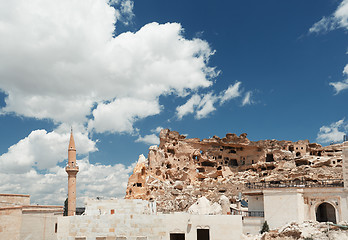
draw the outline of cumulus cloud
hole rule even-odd
[[[134,4],[134,2],[130,0],[109,0],[109,5],[113,6],[115,9],[115,14],[117,19],[122,22],[126,25],[128,25],[134,16],[133,10]]]
[[[2,184],[0,186],[0,192],[5,193],[11,193],[26,194],[30,193],[32,203],[55,205],[63,205],[67,192],[67,174],[64,168],[56,166],[47,173],[41,175],[37,170],[33,169],[25,173],[6,173],[0,172],[0,176]],[[83,201],[85,197],[95,197],[99,196],[124,198],[129,175],[132,171],[135,165],[126,166],[122,164],[109,165],[93,164],[89,162],[87,158],[77,161],[80,171],[77,176],[77,202],[78,206],[83,206]]]
[[[108,2],[104,0],[85,1],[81,0],[74,1],[64,0],[59,1],[41,0],[30,2],[20,0],[15,2],[0,1],[0,53],[0,89],[7,94],[5,107],[1,109],[2,114],[12,112],[19,115],[41,119],[51,119],[57,123],[66,122],[74,122],[85,123],[92,110],[100,105],[99,114],[94,120],[100,122],[109,122],[102,117],[109,117],[109,114],[102,115],[103,110],[126,99],[135,99],[134,101],[147,101],[159,107],[159,96],[170,94],[185,96],[192,91],[211,86],[212,80],[219,73],[213,68],[208,66],[209,57],[214,54],[207,42],[200,39],[187,40],[182,36],[183,29],[179,23],[158,24],[152,23],[146,25],[136,32],[127,32],[114,37],[115,23],[120,19],[115,8],[108,5],[119,4],[119,11],[131,15],[134,2],[128,0]],[[125,122],[133,124],[128,115],[113,120],[121,127],[116,126],[100,127],[96,122],[93,129],[97,131],[127,131],[133,127],[122,127]],[[134,114],[136,119],[149,116],[140,112]]]
[[[5,173],[22,173],[29,172],[34,167],[40,170],[48,169],[54,167],[57,163],[62,162],[67,158],[67,148],[69,140],[69,130],[64,126],[60,126],[59,128],[51,132],[42,129],[32,131],[28,136],[17,143],[9,147],[8,151],[0,156],[0,172]],[[80,131],[74,134],[76,144],[79,154],[86,154],[97,150],[95,142],[89,139],[87,134]]]
[[[162,129],[165,129],[163,127],[159,126],[156,128],[151,130],[151,132],[159,134]]]
[[[187,39],[183,36],[184,28],[178,23],[150,23],[135,32],[127,32],[114,36],[117,21],[128,25],[134,16],[133,11],[134,3],[130,0],[39,0],[33,1],[17,0],[15,1],[0,1],[0,91],[6,93],[5,106],[0,109],[0,114],[13,113],[20,116],[52,120],[57,128],[50,132],[43,129],[34,130],[28,136],[9,148],[7,152],[0,156],[0,177],[2,181],[0,192],[25,193],[32,194],[34,202],[60,204],[64,201],[62,194],[66,192],[66,172],[58,164],[66,159],[70,125],[74,125],[74,135],[78,154],[86,154],[97,150],[95,141],[89,139],[88,134],[92,132],[133,133],[137,131],[134,125],[140,119],[159,114],[164,107],[159,102],[160,96],[169,95],[176,97],[184,97],[191,96],[193,102],[184,107],[179,107],[178,116],[196,113],[196,118],[203,118],[215,110],[215,104],[220,100],[225,102],[235,97],[233,89],[240,87],[230,86],[221,96],[213,93],[199,95],[198,90],[210,87],[220,72],[209,66],[209,59],[214,53],[207,42],[198,38]],[[118,196],[124,194],[129,172],[133,168],[122,165],[105,166],[101,164],[90,164],[87,159],[79,161],[80,171],[78,177],[78,196]],[[155,142],[156,138],[151,135],[139,136],[138,141]]]
[[[140,136],[138,138],[136,141],[137,142],[142,142],[149,145],[158,145],[160,142],[159,138],[156,134],[152,134],[150,135],[145,135],[144,137]]]
[[[157,101],[149,101],[131,98],[123,98],[121,99],[117,99],[109,103],[102,103],[98,105],[96,109],[93,110],[93,118],[89,122],[89,129],[94,129],[97,133],[108,132],[121,132],[134,133],[133,123],[139,119],[158,114],[161,108]]]
[[[182,119],[186,115],[196,113],[195,116],[196,119],[201,119],[207,117],[216,110],[215,104],[220,102],[220,105],[230,100],[241,96],[242,91],[240,88],[241,82],[236,82],[235,84],[231,85],[225,90],[221,92],[217,95],[212,92],[206,94],[198,95],[200,94],[195,94],[184,104],[176,108],[176,114],[178,119]]]
[[[164,128],[160,126],[156,127],[158,128],[152,129],[149,131],[153,133],[148,135],[143,136],[139,135],[137,140],[134,142],[141,142],[148,145],[159,145],[160,141],[158,136],[160,132],[160,131]]]
[[[343,28],[347,30],[348,30],[348,0],[343,0],[340,4],[336,10],[332,15],[328,17],[324,17],[318,22],[313,25],[309,30],[310,33],[319,33],[323,32],[323,33],[334,30],[338,28]],[[335,88],[336,94],[337,94],[346,89],[348,89],[348,77],[346,80],[334,82],[330,82],[330,85]],[[347,64],[344,69],[343,73],[346,77],[348,74],[348,64]]]
[[[341,141],[343,140],[343,136],[347,133],[348,129],[348,123],[343,119],[342,119],[338,121],[330,124],[329,126],[323,126],[321,127],[317,136],[317,141],[321,143],[328,143]]]

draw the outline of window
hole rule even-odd
[[[170,233],[170,240],[185,240],[185,234],[183,233]]]
[[[75,240],[86,240],[86,237],[75,237]]]
[[[106,240],[106,237],[96,237],[96,240]]]
[[[125,237],[116,237],[116,240],[127,240],[127,238]]]
[[[209,229],[197,229],[197,240],[210,240],[209,231]]]
[[[58,225],[59,224],[55,223],[55,233],[57,233]]]

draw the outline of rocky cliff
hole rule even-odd
[[[302,140],[295,142],[289,141],[263,140],[255,142],[249,140],[246,134],[237,135],[229,133],[223,138],[215,136],[209,139],[187,138],[175,131],[165,129],[160,132],[160,144],[149,148],[148,159],[141,155],[132,175],[130,176],[126,192],[126,198],[135,199],[156,200],[159,212],[185,211],[199,198],[203,196],[213,202],[218,202],[223,194],[234,204],[238,198],[239,192],[243,192],[246,182],[275,182],[283,180],[308,181],[318,182],[317,180],[342,178],[342,144],[337,144],[324,147],[315,143],[311,143],[307,140]]]

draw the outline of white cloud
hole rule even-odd
[[[207,117],[209,114],[216,110],[216,109],[214,106],[218,99],[219,98],[215,96],[211,93],[205,95],[204,96],[201,100],[198,106],[196,114],[196,118],[199,119]]]
[[[337,28],[338,27],[337,23],[333,17],[323,17],[320,21],[316,22],[309,30],[310,33],[315,33],[326,32],[331,31]]]
[[[188,114],[193,114],[195,110],[195,106],[196,108],[199,104],[201,100],[201,98],[198,94],[194,94],[186,103],[176,108],[177,114],[178,119],[182,119],[183,117],[184,116]]]
[[[150,134],[152,135],[145,135],[144,137],[140,136],[138,138],[136,141],[137,142],[142,142],[149,145],[159,145],[160,141],[158,136],[154,134]]]
[[[328,126],[323,126],[321,127],[317,136],[317,141],[321,143],[327,143],[341,141],[343,140],[343,137],[348,130],[348,123],[343,119],[333,123]]]
[[[217,76],[218,72],[208,66],[209,57],[214,53],[206,41],[199,39],[187,40],[182,35],[183,29],[179,23],[158,24],[152,23],[146,25],[136,32],[126,32],[113,38],[114,23],[120,20],[117,10],[128,16],[132,15],[133,0],[111,1],[110,4],[119,4],[118,10],[110,6],[107,0],[63,0],[59,1],[41,0],[30,2],[23,0],[15,1],[4,1],[0,2],[0,73],[0,89],[8,95],[5,108],[0,109],[2,113],[15,113],[19,115],[41,119],[51,119],[57,123],[66,122],[86,123],[93,108],[101,105],[99,110],[107,108],[107,103],[129,98],[138,101],[158,102],[159,96],[170,94],[183,96],[212,85],[211,79]],[[120,127],[95,125],[96,131],[119,131],[128,131],[133,126],[121,127],[125,122],[133,124],[129,116],[114,119]],[[140,109],[140,113],[133,113],[139,118],[148,116]],[[109,115],[100,115],[98,121],[109,124],[108,119],[99,119]]]
[[[67,158],[67,148],[70,134],[68,129],[64,126],[60,126],[59,128],[51,132],[47,132],[46,130],[36,130],[31,132],[28,136],[17,143],[8,148],[8,152],[1,155],[0,158],[0,172],[7,173],[22,173],[29,172],[34,167],[35,167],[41,170],[48,169],[54,167],[57,163],[62,162]],[[86,154],[97,150],[94,142],[88,138],[88,134],[80,132],[75,132],[74,135],[77,151],[78,149],[79,154]]]
[[[0,186],[0,192],[7,193],[30,194],[32,203],[56,205],[63,205],[67,192],[67,174],[64,168],[57,166],[49,170],[49,173],[41,174],[33,169],[25,173],[4,173],[0,172],[1,185]],[[134,164],[128,167],[122,164],[109,165],[93,164],[88,161],[88,159],[85,159],[76,161],[80,170],[77,176],[77,200],[78,206],[82,206],[85,197],[95,197],[99,196],[124,198],[129,175],[133,170]]]
[[[98,105],[96,109],[93,110],[93,117],[95,118],[89,121],[89,129],[94,129],[97,133],[108,132],[123,132],[132,133],[134,132],[133,123],[139,119],[158,114],[161,110],[161,106],[159,106],[157,101],[150,101],[142,100],[131,98],[124,98],[122,99],[117,99],[109,103],[102,103]]]
[[[128,25],[134,16],[133,10],[134,4],[134,2],[130,0],[109,0],[109,5],[110,5],[114,7],[116,12],[115,13],[117,19],[122,22],[126,25]]]
[[[334,88],[336,92],[336,94],[337,94],[346,89],[348,89],[348,78],[342,81],[336,82],[330,82],[329,84],[334,87]],[[348,64],[347,64],[344,69],[343,74],[346,76],[348,76]]]
[[[156,128],[151,130],[151,132],[159,134],[162,129],[165,129],[163,127],[159,126]]]
[[[216,110],[215,104],[220,101],[220,105],[237,97],[241,96],[242,91],[240,88],[241,82],[237,82],[233,85],[230,85],[227,89],[221,92],[217,95],[212,92],[207,94],[203,94],[201,95],[195,94],[184,104],[176,108],[176,114],[179,120],[183,118],[183,116],[190,114],[196,113],[195,118],[200,119],[208,117],[208,115]]]
[[[315,33],[326,32],[331,31],[337,28],[348,28],[348,0],[343,0],[340,4],[336,10],[332,15],[328,17],[324,17],[319,21],[312,26],[309,30],[310,33]]]
[[[251,100],[252,92],[250,91],[248,91],[245,95],[242,102],[242,106],[249,105],[253,103],[252,98]]]
[[[221,104],[227,101],[240,96],[241,95],[241,91],[240,88],[241,82],[237,82],[233,85],[231,85],[225,90],[220,94],[220,102]]]
[[[328,17],[324,17],[318,22],[313,25],[309,30],[310,33],[317,33],[326,32],[334,30],[338,28],[343,28],[347,30],[348,30],[348,0],[343,0],[340,4],[336,10],[332,15]],[[344,79],[346,80],[335,82],[330,82],[330,85],[335,88],[336,94],[337,94],[346,89],[348,89],[348,79]],[[348,75],[348,64],[347,64],[344,69],[343,73],[345,74],[343,75]]]

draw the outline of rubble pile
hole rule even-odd
[[[348,230],[341,229],[337,226],[328,225],[327,223],[322,223],[311,221],[307,221],[300,223],[292,222],[278,229],[254,236],[255,235],[245,235],[241,238],[244,240],[315,240],[348,240]],[[341,222],[339,225],[347,226],[347,222]]]
[[[160,146],[150,146],[147,158],[141,155],[132,175],[130,176],[126,192],[126,198],[133,199],[156,200],[158,211],[162,212],[185,211],[201,197],[203,196],[213,202],[219,202],[221,195],[225,195],[232,204],[240,200],[237,194],[245,189],[245,183],[252,182],[273,182],[283,180],[303,180],[316,182],[322,179],[337,179],[342,178],[342,144],[337,144],[324,147],[318,144],[303,140],[295,142],[289,141],[265,140],[254,142],[249,140],[246,133],[239,135],[228,133],[223,139],[215,136],[209,139],[187,138],[175,131],[164,129],[160,132]]]

